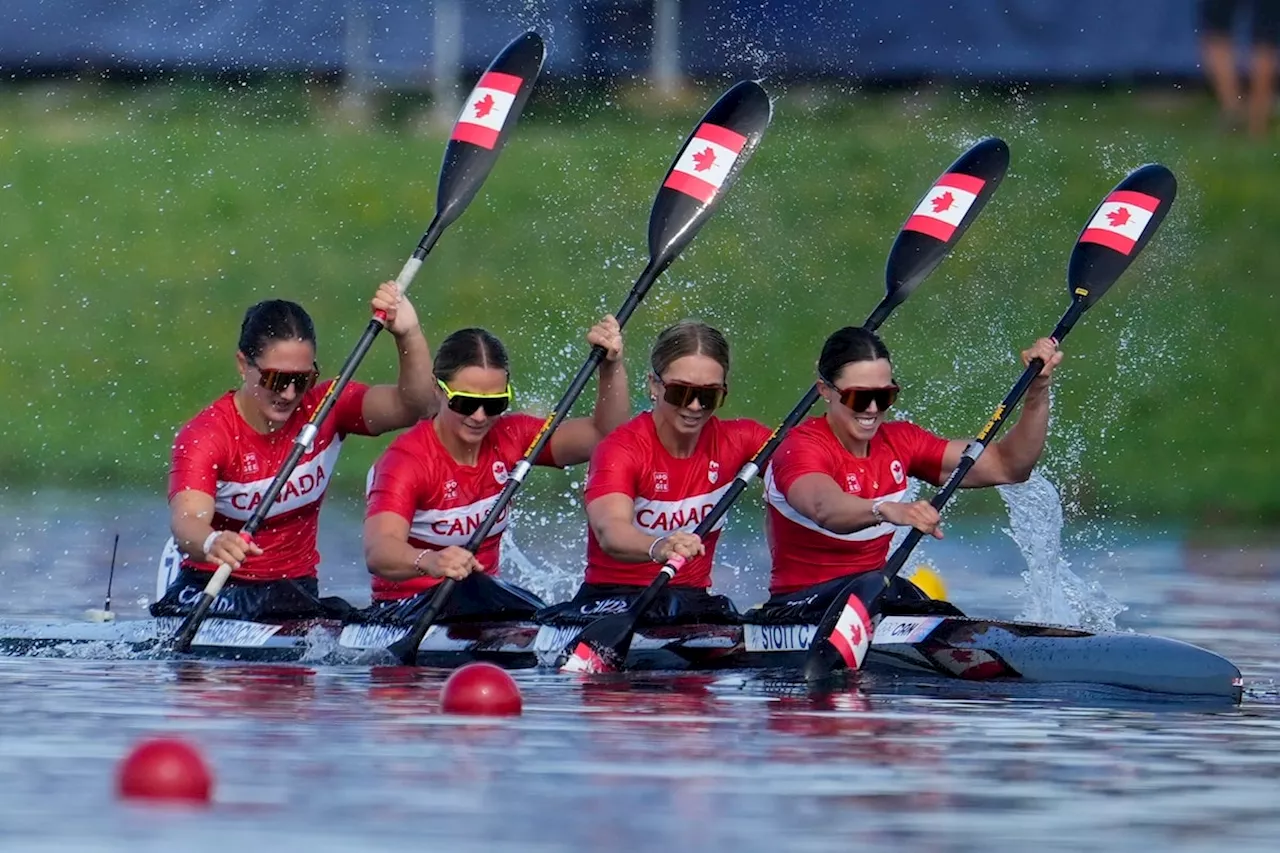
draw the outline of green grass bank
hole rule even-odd
[[[894,354],[906,412],[926,426],[960,438],[976,431],[1019,373],[1015,350],[1051,328],[1066,306],[1065,265],[1077,233],[1101,196],[1132,167],[1159,160],[1178,174],[1181,194],[1162,231],[1112,292],[1089,313],[1066,342],[1045,469],[1075,513],[1213,523],[1280,519],[1276,426],[1280,379],[1270,348],[1279,325],[1280,141],[1260,144],[1218,133],[1208,99],[1123,93],[1000,97],[961,90],[905,95],[774,87],[776,117],[755,159],[720,211],[651,293],[628,327],[628,361],[639,406],[646,348],[662,325],[690,315],[719,325],[736,348],[729,413],[777,422],[808,387],[820,342],[836,326],[861,322],[881,295],[884,258],[899,226],[931,181],[969,142],[993,133],[1010,142],[1013,163],[1005,183],[957,251],[881,329]],[[366,301],[376,282],[394,276],[430,219],[444,139],[392,108],[363,130],[343,123],[300,86],[0,84],[0,483],[11,492],[53,484],[106,492],[143,485],[162,493],[170,441],[177,427],[235,381],[233,355],[240,318],[248,304],[271,295],[299,300],[318,322],[321,368],[334,373],[368,319]],[[645,261],[648,206],[680,140],[717,93],[709,89],[689,107],[656,111],[606,98],[539,95],[477,201],[439,242],[411,293],[434,339],[461,325],[485,324],[509,343],[521,405],[544,412],[587,354],[581,335],[594,317],[619,305]],[[350,442],[336,487],[352,496],[385,440]],[[534,478],[530,490],[569,504],[582,472]],[[358,375],[369,381],[392,377],[391,345],[380,341]],[[992,495],[965,495],[956,510],[982,513],[1000,507]]]

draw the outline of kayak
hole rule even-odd
[[[864,668],[871,674],[979,682],[1097,685],[1158,694],[1220,698],[1239,703],[1244,686],[1240,671],[1226,658],[1197,646],[1164,637],[1126,632],[1094,632],[1058,626],[971,617],[886,615],[875,628]],[[814,624],[700,624],[642,627],[636,635],[626,662],[628,670],[767,670],[798,675],[815,629]],[[392,661],[384,649],[407,632],[405,627],[376,624],[343,624],[326,619],[276,623],[210,618],[203,624],[192,645],[190,656],[222,660],[376,664]],[[526,621],[445,624],[433,626],[420,646],[419,666],[455,667],[471,661],[489,661],[508,668],[558,667],[581,625],[542,625]],[[175,617],[96,623],[23,622],[0,624],[0,655],[22,656],[170,658],[162,644],[179,624]]]

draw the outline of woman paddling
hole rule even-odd
[[[247,619],[284,619],[342,615],[351,608],[339,599],[318,599],[317,567],[320,557],[316,546],[318,515],[344,439],[349,434],[372,436],[411,425],[436,411],[439,397],[430,369],[431,354],[414,309],[392,281],[380,285],[370,305],[384,312],[399,355],[398,385],[369,386],[349,381],[250,544],[237,533],[256,508],[292,448],[294,441],[333,383],[317,384],[316,337],[312,320],[298,304],[282,300],[265,300],[248,309],[242,324],[236,362],[243,384],[225,394],[181,428],[174,443],[169,482],[170,525],[178,548],[184,556],[177,576],[150,610],[156,616],[184,615],[194,605],[217,564],[231,564],[232,576],[212,606],[211,615]]]
[[[534,594],[496,579],[501,537],[507,527],[508,507],[474,555],[463,547],[494,505],[511,471],[534,441],[545,420],[526,413],[506,412],[513,399],[508,354],[499,339],[484,329],[470,328],[451,333],[439,346],[433,373],[448,402],[437,415],[395,439],[370,472],[364,539],[366,563],[372,578],[372,605],[359,616],[364,621],[411,623],[430,598],[430,590],[448,576],[459,582],[440,615],[441,620],[531,616],[543,603]],[[564,420],[535,464],[562,467],[585,462],[600,440],[628,418],[630,412],[620,326],[608,315],[591,329],[586,340],[605,349],[593,417]]]
[[[728,597],[708,594],[719,527],[703,540],[691,532],[729,486],[735,474],[769,438],[770,429],[750,419],[722,420],[714,415],[728,393],[729,345],[721,333],[704,323],[681,322],[664,330],[658,337],[650,358],[649,394],[654,406],[614,432],[593,453],[584,496],[589,524],[585,581],[570,602],[549,608],[539,615],[544,621],[573,623],[624,610],[674,555],[688,560],[648,611],[646,622],[737,622],[737,611]]]
[[[824,344],[818,364],[818,387],[829,408],[825,417],[813,417],[790,431],[766,471],[767,535],[772,558],[771,597],[756,616],[765,621],[798,621],[821,617],[832,598],[850,576],[880,568],[885,563],[895,526],[909,526],[941,539],[940,516],[927,500],[905,501],[908,475],[939,486],[960,462],[968,440],[946,440],[910,422],[884,420],[899,393],[887,348],[873,332],[850,326],[833,333]],[[1063,357],[1053,340],[1044,337],[1020,354],[1024,365],[1037,356],[1045,365],[1028,390],[1019,420],[981,456],[963,482],[964,487],[991,486],[1026,481],[1042,453],[1048,425],[1050,376]],[[919,601],[925,598],[907,579],[897,577],[885,600]]]

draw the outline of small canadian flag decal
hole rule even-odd
[[[903,228],[926,234],[942,241],[950,240],[986,183],[983,179],[960,173],[947,173],[942,176],[906,222]]]
[[[1081,235],[1080,241],[1100,244],[1126,255],[1131,253],[1160,204],[1159,199],[1143,193],[1122,190],[1111,193],[1103,202]]]
[[[697,129],[677,159],[663,186],[684,193],[706,204],[712,200],[723,184],[747,140],[745,136],[727,128],[704,122]]]
[[[489,149],[495,148],[523,79],[514,75],[490,71],[483,75],[465,102],[450,139],[471,143]]]

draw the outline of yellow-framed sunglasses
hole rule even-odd
[[[437,378],[437,383],[447,396],[447,408],[465,417],[472,415],[482,407],[487,417],[496,417],[508,409],[514,396],[510,383],[502,393],[484,394],[456,391],[441,379]]]

